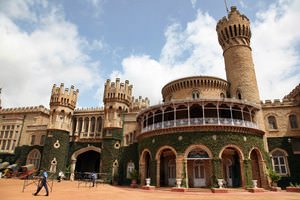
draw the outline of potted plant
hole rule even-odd
[[[273,187],[277,187],[277,183],[281,178],[282,177],[278,174],[272,169],[268,169],[268,176],[269,176],[271,180],[271,184]]]
[[[137,187],[137,183],[138,177],[139,175],[137,170],[135,169],[134,168],[130,174],[131,181],[131,185],[129,186],[133,187]]]

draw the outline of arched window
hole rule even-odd
[[[200,98],[200,94],[199,91],[195,90],[197,91],[193,91],[192,94],[192,98],[195,99],[199,99]]]
[[[224,93],[220,93],[220,98],[225,98],[225,94]]]
[[[294,129],[298,128],[297,116],[295,114],[291,114],[290,116],[289,114],[289,120],[291,128]]]
[[[277,125],[275,116],[269,116],[268,119],[268,123],[269,129],[277,129]]]
[[[36,169],[38,170],[39,169],[41,156],[40,151],[36,149],[32,149],[34,150],[31,150],[27,157],[26,165],[27,164],[33,164],[35,168]]]
[[[135,166],[133,162],[131,160],[127,165],[127,177],[126,175],[127,179],[130,179],[131,177],[131,173],[135,170]]]
[[[287,153],[282,150],[278,149],[277,149],[271,153],[273,168],[273,170],[277,173],[281,175],[288,175]]]

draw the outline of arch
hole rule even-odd
[[[284,156],[288,157],[288,154],[286,150],[280,148],[277,148],[273,149],[273,150],[269,152],[270,157],[272,157],[272,154],[277,151],[280,151],[284,153]]]
[[[227,148],[231,148],[235,149],[240,157],[241,161],[242,160],[246,159],[244,157],[244,155],[239,146],[231,144],[224,146],[221,150],[219,154],[219,158],[222,159],[222,155],[225,149]]]
[[[177,157],[177,153],[175,149],[173,147],[166,145],[161,147],[157,150],[157,152],[155,158],[157,160],[161,159],[160,158],[161,152],[166,149],[170,149],[175,155],[175,157]]]
[[[252,147],[248,154],[248,159],[251,159],[251,154],[254,149],[258,154],[260,160],[263,161],[263,159],[264,161],[263,156],[259,148],[257,147]]]
[[[192,144],[194,145],[190,145],[185,151],[184,154],[184,158],[187,158],[189,153],[193,150],[199,148],[203,150],[208,154],[209,158],[213,158],[213,155],[209,148],[207,146],[200,144]]]
[[[101,153],[101,149],[97,147],[93,146],[89,146],[78,150],[73,153],[71,157],[71,161],[75,161],[77,159],[78,155],[79,155],[88,151],[97,151],[95,152]]]
[[[35,168],[35,169],[39,169],[41,158],[41,154],[39,150],[37,149],[33,149],[28,153],[27,157],[26,164],[33,164]]]
[[[140,164],[144,164],[144,159],[141,159],[145,157],[146,153],[149,153],[151,161],[152,159],[152,155],[150,150],[148,149],[144,149],[141,154],[140,157]]]
[[[257,147],[253,147],[249,152],[249,157],[248,157],[251,162],[252,176],[252,180],[257,180],[257,183],[258,187],[263,187],[261,186],[266,185],[264,178],[265,177],[263,171],[264,171],[263,162],[262,163],[263,159],[261,152]]]

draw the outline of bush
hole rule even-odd
[[[282,177],[278,174],[272,169],[268,169],[268,175],[270,178],[272,182],[272,184],[277,183],[281,178]]]

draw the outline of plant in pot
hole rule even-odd
[[[134,168],[130,174],[131,181],[131,185],[129,186],[133,187],[137,187],[137,183],[138,177],[139,175],[137,170],[135,169]]]
[[[268,169],[268,176],[270,177],[272,186],[275,187],[277,187],[277,183],[281,178],[282,177],[278,174],[272,169]]]

